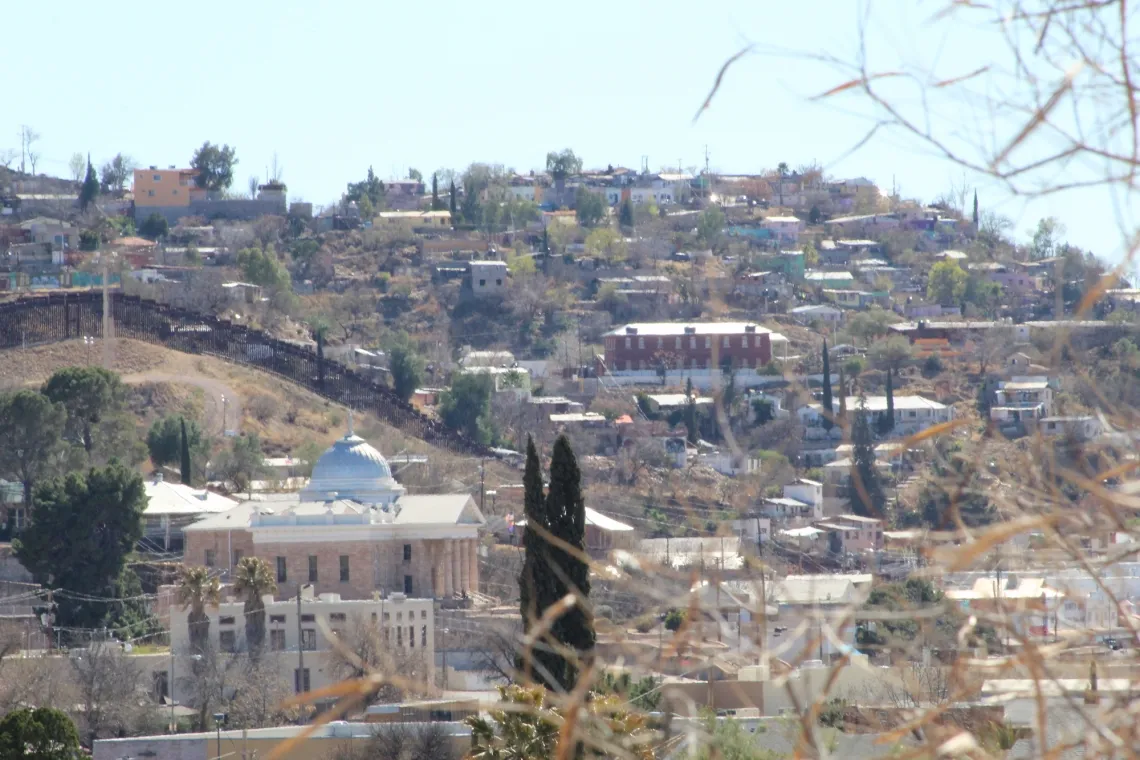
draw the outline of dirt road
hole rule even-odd
[[[242,411],[240,396],[231,388],[220,381],[205,377],[156,371],[121,376],[124,382],[130,384],[157,383],[167,383],[194,386],[202,389],[206,395],[205,411],[207,431],[211,434],[221,435],[223,431],[223,409],[225,417],[225,428],[238,429]]]

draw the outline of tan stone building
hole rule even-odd
[[[185,563],[217,568],[227,580],[242,556],[256,556],[266,560],[275,570],[278,598],[295,596],[301,586],[311,586],[315,594],[335,593],[346,599],[371,599],[376,591],[382,594],[397,592],[413,597],[453,598],[479,591],[478,536],[485,519],[469,494],[435,495],[405,495],[381,453],[351,431],[331,446],[316,463],[308,486],[299,493],[272,500],[245,502],[228,511],[211,516],[185,528]]]

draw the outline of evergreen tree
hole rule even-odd
[[[546,511],[544,488],[541,466],[533,440],[528,434],[526,461],[523,480],[524,492],[524,512],[526,523],[523,539],[524,553],[524,564],[519,578],[520,600],[520,610],[525,632],[529,631],[541,617],[543,611],[557,599],[556,579],[551,571],[550,563],[550,547],[547,537],[552,529]],[[522,653],[519,670],[525,681],[532,682],[544,669],[550,670],[549,652],[535,650],[530,653]]]
[[[845,420],[847,411],[847,384],[844,367],[842,365],[839,370],[839,416]]]
[[[895,421],[893,391],[893,369],[888,367],[888,373],[886,381],[886,410],[879,418],[877,427],[880,435],[885,436],[893,430],[895,425]]]
[[[189,438],[188,438],[185,418],[181,418],[181,436],[180,440],[181,448],[181,462],[180,475],[182,484],[187,485],[191,485],[192,479],[192,469]]]
[[[823,421],[824,430],[830,430],[833,425],[833,420],[834,412],[831,381],[829,355],[827,347],[826,340],[824,340],[822,354],[823,365],[822,369],[823,377],[822,399]]]
[[[456,195],[456,189],[454,181],[452,179],[449,189],[449,209],[452,219],[453,224],[457,223],[458,219],[458,213]]]
[[[632,229],[634,226],[634,217],[633,208],[631,200],[628,197],[622,200],[619,211],[619,226],[626,229]]]
[[[548,228],[544,225],[543,229],[542,250],[545,256],[549,256],[550,252],[548,233]]]
[[[589,565],[586,557],[585,536],[585,509],[581,486],[581,472],[568,439],[563,435],[556,440],[553,448],[550,469],[550,482],[546,502],[546,513],[555,541],[550,549],[551,558],[557,570],[559,600],[567,594],[575,594],[578,602],[558,618],[552,628],[553,638],[562,645],[577,653],[578,657],[573,662],[562,658],[559,685],[568,692],[574,688],[580,666],[585,658],[589,658],[596,643],[592,611],[588,599],[590,590]]]
[[[865,399],[861,397],[852,430],[852,438],[853,450],[850,495],[852,513],[862,516],[882,518],[885,498],[875,462],[874,442],[868,417],[865,406]]]
[[[434,211],[442,209],[442,204],[438,194],[438,181],[437,174],[433,173],[432,177],[431,192],[431,209]]]
[[[80,206],[82,211],[86,211],[90,205],[94,203],[100,188],[99,182],[95,171],[88,156],[86,175],[80,190],[79,197]]]
[[[979,211],[977,191],[975,189],[973,199],[973,222],[976,231],[979,224]]]
[[[687,440],[694,445],[697,442],[699,433],[697,421],[696,405],[691,377],[686,379],[686,402],[683,419],[687,434]]]

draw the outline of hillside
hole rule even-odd
[[[183,413],[201,420],[211,436],[221,439],[224,407],[226,429],[258,433],[267,456],[281,456],[315,446],[322,450],[344,433],[347,423],[346,409],[276,377],[209,357],[189,355],[134,340],[116,340],[113,367],[133,389],[129,404],[137,418],[141,434],[157,419],[167,414]],[[385,454],[416,453],[429,455],[428,464],[393,467],[401,481],[414,491],[467,491],[478,494],[479,462],[458,456],[413,439],[368,414],[354,413],[354,429]],[[61,367],[101,362],[101,346],[86,347],[80,340],[0,353],[0,389],[38,385]],[[486,486],[518,482],[519,474],[495,461],[486,464]]]

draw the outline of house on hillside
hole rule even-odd
[[[842,310],[828,304],[807,304],[790,309],[788,313],[800,324],[809,324],[817,320],[826,324],[837,325],[844,321],[845,314]]]
[[[1015,376],[1005,381],[999,381],[990,410],[990,419],[999,423],[1020,423],[1030,430],[1042,418],[1052,416],[1054,395],[1048,377],[1021,377]]]
[[[508,289],[508,268],[506,262],[493,260],[471,260],[468,264],[471,291],[479,298],[504,296]]]
[[[161,552],[182,551],[184,542],[183,528],[207,516],[228,511],[239,504],[237,500],[205,489],[198,489],[179,483],[166,481],[160,470],[143,483],[148,503],[143,513],[143,538],[140,543],[146,551]]]
[[[895,395],[893,400],[895,425],[891,435],[899,437],[913,435],[934,425],[951,421],[954,417],[953,407],[916,395]],[[862,398],[852,396],[845,400],[848,415],[867,414],[873,430],[878,416],[886,412],[887,400],[885,396],[866,396]],[[821,404],[813,403],[799,408],[796,413],[806,430],[805,437],[810,438],[826,437],[827,432],[824,428],[824,418]],[[838,411],[839,405],[837,399],[834,407]],[[861,410],[861,400],[865,404]]]

